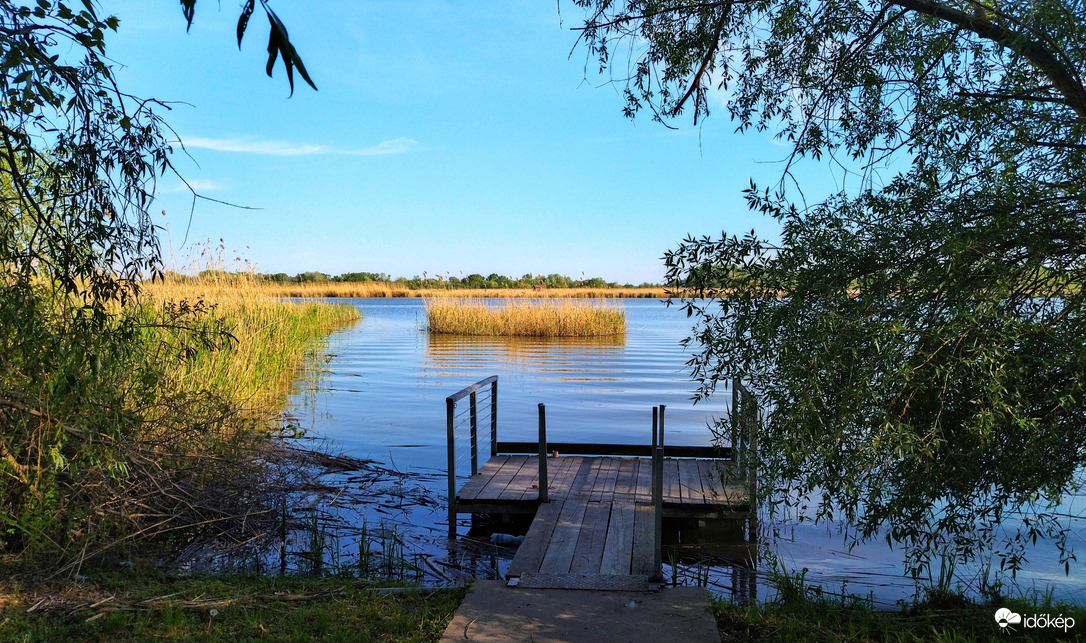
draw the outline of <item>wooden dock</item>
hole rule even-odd
[[[655,507],[652,501],[652,460],[647,458],[603,456],[560,456],[548,458],[549,502],[538,503],[538,456],[500,455],[492,458],[461,489],[455,502],[462,513],[489,513],[535,511],[535,517],[508,571],[508,578],[518,578],[529,587],[627,588],[646,583],[655,570]],[[716,518],[731,514],[746,516],[748,500],[744,487],[721,484],[723,460],[666,458],[664,462],[662,497],[664,517]]]
[[[450,472],[456,470],[453,456],[455,401],[470,396],[472,476],[457,490],[450,473],[450,535],[455,536],[455,513],[500,515],[535,514],[506,575],[511,585],[529,588],[635,590],[650,589],[661,577],[661,526],[664,518],[748,518],[753,522],[748,493],[753,481],[749,471],[740,471],[731,448],[663,446],[663,406],[653,410],[652,445],[615,445],[555,443],[547,441],[544,406],[539,404],[540,434],[538,443],[498,442],[496,435],[495,403],[491,407],[490,459],[478,466],[478,424],[475,392],[490,385],[491,395],[496,397],[496,378],[489,378],[449,398],[449,448]]]

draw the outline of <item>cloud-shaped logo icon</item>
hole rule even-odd
[[[1006,628],[1012,625],[1019,624],[1023,621],[1021,615],[1013,612],[1007,608],[1000,608],[995,613],[995,620],[1001,628]]]

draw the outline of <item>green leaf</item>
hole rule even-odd
[[[266,68],[266,72],[270,78],[277,57],[281,54],[287,74],[292,96],[294,90],[293,81],[293,72],[296,65],[303,79],[315,90],[317,89],[309,75],[300,57],[291,43],[285,26],[274,12],[265,4],[263,5],[269,20],[270,30],[268,49],[269,59]]]
[[[268,61],[266,65],[266,74],[271,78],[274,66],[274,65],[278,56],[280,46],[278,42],[278,34],[274,28],[270,32],[269,37],[269,41],[267,49],[269,54]]]
[[[243,37],[250,18],[255,8],[255,0],[249,0],[244,7],[238,21],[236,30],[239,49],[240,49]]]
[[[186,30],[188,31],[191,27],[194,17],[196,0],[180,0],[184,17],[185,17],[187,23]]]

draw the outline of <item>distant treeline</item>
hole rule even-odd
[[[353,283],[378,282],[402,285],[409,289],[440,289],[444,288],[467,289],[530,289],[539,286],[550,288],[610,288],[659,287],[659,284],[643,283],[638,286],[607,281],[599,277],[576,279],[558,274],[540,275],[526,274],[518,278],[495,274],[487,276],[472,274],[462,277],[447,275],[430,276],[426,273],[409,278],[399,277],[394,279],[385,273],[353,272],[333,276],[320,272],[304,272],[292,276],[285,273],[254,273],[252,277],[275,283],[313,283],[330,282]],[[218,277],[230,277],[231,273],[207,269],[199,274],[199,278]]]

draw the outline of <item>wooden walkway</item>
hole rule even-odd
[[[520,580],[521,586],[597,589],[632,589],[645,585],[653,571],[655,552],[654,508],[651,495],[652,462],[649,458],[565,456],[547,458],[549,502],[539,504],[539,456],[499,455],[486,462],[457,493],[456,504],[458,512],[485,513],[536,513],[532,523],[506,575]],[[664,458],[662,492],[664,516],[714,517],[747,511],[747,493],[742,484],[722,485],[720,468],[733,465],[732,461],[680,458]]]

